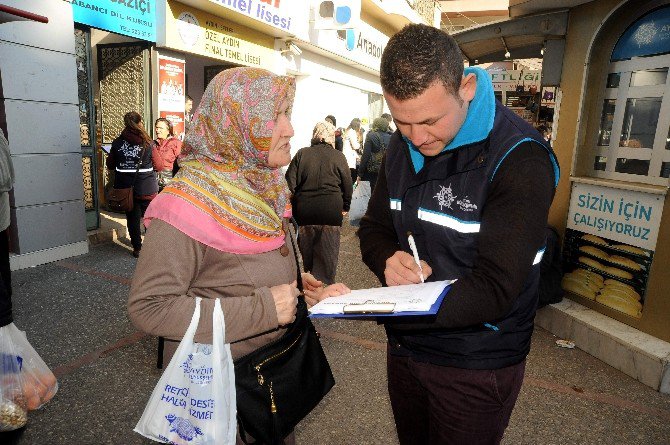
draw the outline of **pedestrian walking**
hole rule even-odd
[[[423,25],[408,25],[390,39],[382,55],[380,77],[384,95],[398,130],[391,139],[369,206],[358,231],[363,260],[386,287],[420,282],[420,269],[411,254],[407,233],[411,231],[420,255],[423,274],[429,280],[457,279],[434,318],[408,321],[385,319],[389,344],[387,358],[388,388],[400,444],[500,444],[522,384],[537,303],[540,260],[545,244],[547,215],[558,179],[558,164],[552,151],[531,126],[495,101],[490,75],[478,68],[463,69],[463,57],[454,39],[439,29]]]
[[[357,174],[357,165],[360,159],[360,151],[359,132],[361,125],[360,119],[354,117],[346,130],[343,140],[343,153],[347,161],[351,174],[352,183],[356,182]]]
[[[388,146],[391,136],[388,132],[389,124],[387,119],[381,117],[374,120],[371,131],[367,135],[363,150],[363,153],[358,171],[358,176],[360,180],[366,181],[370,182],[371,191],[374,191],[374,189],[382,160]]]
[[[126,213],[127,226],[133,249],[133,256],[138,258],[142,247],[141,220],[149,204],[158,192],[158,184],[152,161],[153,141],[144,129],[142,117],[139,113],[133,111],[125,114],[124,119],[125,126],[120,135],[113,142],[106,161],[107,168],[115,171],[114,178],[114,187],[119,189],[133,187],[133,209]]]
[[[299,226],[298,246],[302,255],[304,268],[309,271],[319,280],[329,284],[334,284],[340,246],[340,238],[343,216],[349,209],[353,188],[346,159],[342,153],[334,149],[335,135],[335,127],[326,120],[315,125],[310,147],[301,148],[296,154],[290,164],[286,173],[286,179],[292,194],[291,202],[294,216]]]

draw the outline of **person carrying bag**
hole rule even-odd
[[[110,209],[125,212],[128,231],[133,249],[133,256],[138,257],[142,247],[141,226],[141,220],[150,202],[158,193],[158,184],[152,160],[153,150],[153,142],[143,127],[142,117],[135,111],[127,113],[124,117],[124,128],[120,135],[112,142],[110,151],[106,161],[107,168],[114,171],[114,186],[107,198]]]
[[[271,444],[293,443],[295,425],[320,401],[333,384],[332,375],[313,327],[306,316],[306,304],[313,304],[318,297],[349,292],[345,285],[337,284],[325,287],[311,275],[299,273],[287,219],[291,213],[288,187],[280,169],[290,162],[290,138],[294,135],[289,114],[295,91],[295,80],[256,68],[233,68],[218,74],[206,89],[183,145],[179,173],[153,200],[146,213],[145,224],[149,226],[133,278],[128,303],[129,318],[139,330],[164,338],[164,362],[168,363],[189,325],[188,317],[194,312],[196,296],[201,298],[202,316],[193,340],[198,343],[212,343],[214,334],[221,331],[212,324],[212,313],[219,304],[226,319],[225,334],[234,363],[238,430],[237,441]],[[166,240],[169,240],[170,255],[165,255]],[[305,302],[300,296],[300,285],[304,286]]]

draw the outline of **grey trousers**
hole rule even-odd
[[[335,278],[339,254],[341,227],[337,226],[315,225],[308,225],[299,227],[298,246],[303,259],[303,264],[305,272],[311,272],[314,277],[326,284],[331,284],[335,282]]]

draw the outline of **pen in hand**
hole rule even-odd
[[[415,261],[419,268],[421,283],[424,283],[424,279],[423,270],[420,261],[416,245],[413,237],[411,232],[408,231],[407,233],[409,245],[413,255]]]

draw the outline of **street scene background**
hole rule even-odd
[[[156,339],[136,331],[128,319],[125,305],[136,260],[129,253],[128,240],[120,239],[92,245],[89,254],[13,273],[15,324],[27,333],[30,342],[58,377],[60,387],[56,397],[40,410],[30,412],[28,426],[22,434],[7,434],[8,442],[23,445],[154,444],[133,431],[161,371],[156,368]],[[670,443],[670,396],[661,394],[578,349],[564,349],[556,345],[557,338],[541,328],[536,328],[526,370],[526,377],[504,439],[503,444],[646,444],[661,445]],[[383,328],[372,321],[321,320],[315,323],[334,373],[336,385],[316,409],[297,428],[297,443],[302,444],[398,444],[387,393],[385,361],[386,342]],[[379,286],[378,281],[361,261],[355,228],[344,223],[337,278],[354,289]]]

